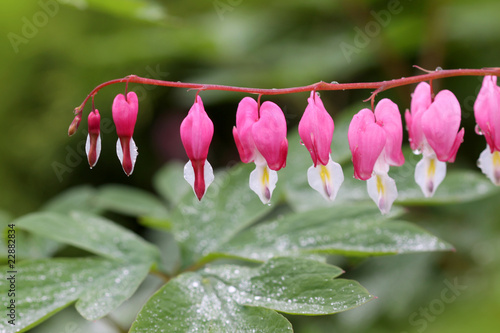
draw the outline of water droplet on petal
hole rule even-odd
[[[484,134],[478,124],[475,125],[475,130],[476,134],[480,135],[484,135]]]

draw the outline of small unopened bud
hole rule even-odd
[[[101,149],[100,126],[100,115],[97,109],[96,109],[90,113],[88,117],[88,133],[86,145],[86,151],[90,168],[94,167],[99,157]]]
[[[78,129],[80,123],[82,118],[82,114],[80,113],[76,115],[69,127],[68,132],[68,136],[71,136],[75,134]]]

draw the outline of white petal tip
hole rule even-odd
[[[367,182],[367,187],[368,193],[371,198],[377,205],[382,214],[385,215],[389,213],[394,202],[397,199],[398,195],[396,184],[394,180],[386,174],[374,174]]]
[[[204,177],[203,181],[204,187],[197,192],[196,186],[195,171],[191,162],[192,161],[188,161],[184,167],[184,176],[185,180],[189,183],[198,199],[201,200],[210,185],[214,180],[214,176],[213,169],[211,165],[208,161],[205,161],[203,171]]]
[[[312,166],[308,169],[307,176],[309,185],[315,190],[322,195],[325,200],[329,201],[333,201],[336,197],[338,191],[344,180],[343,172],[341,166],[337,163],[332,161],[331,156],[328,163],[326,166],[319,164],[316,167]]]
[[[262,165],[256,165],[255,170],[251,172],[249,181],[249,185],[252,190],[258,195],[260,199],[263,204],[270,204],[271,197],[276,185],[278,178],[277,172],[268,168],[266,164]]]
[[[124,171],[127,176],[130,176],[133,172],[137,158],[138,154],[138,149],[133,139],[131,138],[130,138],[128,155],[130,159],[130,164],[127,163],[121,143],[120,139],[117,140],[116,149],[117,155]]]
[[[92,169],[96,164],[99,158],[101,150],[101,138],[100,133],[98,136],[96,142],[95,153],[95,160],[91,161],[94,157],[92,157],[89,155],[91,151],[91,139],[89,134],[88,133],[85,148],[87,156],[87,159],[89,163],[90,169]]]
[[[444,179],[446,174],[446,163],[440,161],[434,156],[425,156],[425,154],[421,161],[418,162],[415,169],[415,181],[420,187],[425,197],[429,198],[433,196],[438,187]]]
[[[486,175],[491,181],[495,185],[500,187],[500,152],[496,151],[492,153],[488,145],[485,150],[480,154],[478,161],[478,167],[481,169],[482,173]]]

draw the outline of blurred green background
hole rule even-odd
[[[72,186],[84,184],[124,183],[151,190],[151,177],[167,160],[186,159],[179,138],[179,125],[194,100],[195,91],[159,87],[130,85],[140,96],[140,112],[134,138],[140,150],[134,174],[127,179],[115,154],[116,137],[111,119],[111,103],[116,94],[124,91],[124,84],[107,87],[96,96],[95,102],[102,115],[102,155],[96,167],[90,171],[83,150],[86,134],[86,115],[77,134],[68,139],[67,128],[73,118],[72,111],[97,84],[130,74],[166,80],[270,88],[279,88],[310,84],[319,80],[345,82],[377,81],[419,74],[414,64],[428,69],[499,67],[500,41],[500,2],[493,0],[374,1],[290,0],[267,1],[257,0],[171,1],[121,0],[27,0],[2,2],[0,14],[1,49],[0,132],[0,209],[2,215],[14,217],[36,210],[49,198]],[[360,262],[339,258],[334,260],[347,271],[346,277],[357,279],[379,299],[358,309],[334,316],[316,317],[289,317],[299,332],[497,332],[500,321],[500,221],[499,196],[465,205],[414,209],[415,222],[456,246],[456,253],[382,257]],[[203,92],[202,97],[216,130],[209,158],[216,168],[235,164],[239,160],[231,135],[237,102],[245,95],[225,92]],[[481,84],[481,78],[467,77],[435,81],[436,89],[451,89],[461,102],[466,136],[453,168],[475,168],[476,160],[485,145],[484,138],[475,135],[472,106]],[[334,116],[352,104],[369,97],[370,91],[322,92],[326,107]],[[290,128],[296,125],[306,105],[307,93],[269,98],[283,107]],[[412,87],[403,87],[382,93],[378,98],[389,97],[399,104],[401,112],[408,108]],[[70,310],[54,317],[68,333],[68,320],[82,331],[78,320]],[[463,289],[451,288],[455,283]]]

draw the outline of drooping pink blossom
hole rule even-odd
[[[255,162],[256,166],[250,177],[250,187],[259,197],[264,204],[269,202],[277,180],[277,171],[285,167],[288,148],[288,142],[286,138],[286,121],[283,112],[275,103],[267,101],[262,104],[260,108],[255,100],[249,97],[246,97],[239,103],[236,115],[236,125],[233,129],[233,134],[235,141],[241,160],[245,163]]]
[[[118,137],[117,145],[116,147],[118,156],[122,165],[123,169],[127,176],[132,174],[138,153],[137,152],[137,147],[132,137],[133,134],[138,112],[138,99],[135,92],[129,92],[126,97],[122,94],[118,94],[113,101],[112,110],[113,121],[114,121]]]
[[[88,134],[86,144],[86,152],[90,168],[94,167],[99,157],[101,149],[100,126],[100,115],[97,109],[89,113],[88,120]]]
[[[482,86],[474,105],[474,114],[480,133],[484,135],[491,152],[496,151],[500,151],[500,88],[497,84],[497,76],[485,76],[483,80]]]
[[[374,166],[384,147],[386,142],[386,135],[384,131],[375,121],[375,117],[372,111],[368,109],[363,109],[354,116],[350,124],[348,132],[348,139],[350,148],[352,155],[352,159],[354,166],[354,177],[361,180],[368,180],[372,175]]]
[[[261,155],[263,156],[271,170],[277,171],[286,166],[286,161],[288,149],[288,142],[286,138],[287,129],[284,115],[280,107],[272,102],[266,101],[261,106],[259,111],[260,115],[259,119],[252,127],[252,133],[256,148]]]
[[[461,110],[460,105],[454,94],[448,90],[441,90],[435,97],[433,102],[431,98],[431,89],[428,83],[422,82],[417,87],[412,97],[411,112],[407,110],[405,116],[409,133],[411,146],[413,150],[423,151],[426,142],[434,152],[438,160],[444,162],[454,162],[459,146],[463,140],[464,132],[463,128],[459,131],[461,116]]]
[[[474,105],[474,112],[477,125],[477,133],[484,135],[487,143],[486,149],[482,152],[478,161],[478,165],[484,174],[496,185],[500,185],[500,88],[497,84],[497,76],[485,76],[483,80],[482,86]]]
[[[299,134],[303,143],[309,152],[313,162],[313,166],[309,168],[307,173],[309,185],[318,192],[326,199],[331,201],[335,199],[337,193],[344,179],[342,169],[340,165],[331,159],[331,145],[334,129],[334,123],[332,118],[326,110],[320,97],[316,92],[312,91],[308,100],[308,104],[298,126]]]
[[[320,97],[313,91],[308,99],[308,104],[302,117],[298,127],[299,134],[303,143],[311,155],[315,167],[318,162],[324,165],[328,164],[329,156],[331,152],[331,145],[334,129],[334,122],[332,118],[326,110]]]
[[[207,159],[209,147],[214,133],[214,127],[212,122],[206,113],[200,96],[196,96],[196,100],[194,104],[190,109],[188,114],[181,124],[180,131],[181,139],[187,155],[190,161],[186,165],[184,169],[184,177],[192,187],[198,199],[201,200],[211,182],[214,180],[213,170]]]
[[[354,170],[354,177],[363,180],[367,180],[367,187],[369,195],[377,204],[383,214],[387,214],[398,195],[396,185],[394,180],[388,176],[389,166],[401,166],[404,162],[404,158],[401,147],[402,145],[402,126],[401,117],[397,105],[388,99],[383,99],[377,105],[375,109],[375,113],[368,109],[363,109],[354,116],[350,124],[348,132],[348,139],[353,158]]]
[[[454,162],[460,145],[464,136],[464,129],[459,130],[461,118],[460,104],[452,92],[448,90],[442,90],[432,99],[431,85],[423,81],[416,88],[412,96],[411,111],[406,111],[405,115],[411,148],[417,153],[423,153],[423,159],[417,164],[415,172],[415,179],[426,197],[432,196],[439,185],[444,179],[446,172],[446,162]]]

